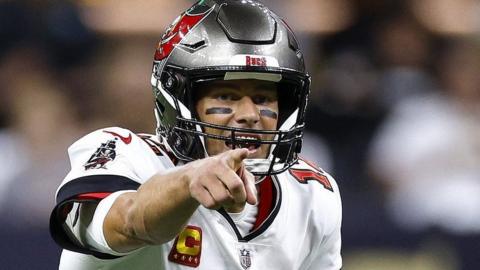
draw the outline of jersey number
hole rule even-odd
[[[324,187],[325,188],[333,192],[333,188],[330,182],[326,176],[318,172],[313,171],[309,170],[294,169],[290,169],[290,174],[295,177],[298,182],[303,184],[307,184],[309,180],[310,181],[316,181],[323,185]]]

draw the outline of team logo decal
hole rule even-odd
[[[94,169],[106,169],[106,164],[109,162],[114,160],[116,156],[116,150],[115,152],[116,144],[116,139],[112,140],[108,140],[106,143],[102,143],[101,145],[89,159],[84,166],[85,170]]]
[[[208,9],[205,5],[198,4],[193,7],[177,18],[169,27],[159,43],[154,57],[156,61],[160,61],[164,59],[169,56],[172,51],[177,44],[187,35],[189,31],[193,28],[205,17],[213,10],[213,7]]]
[[[198,267],[200,263],[201,253],[202,236],[202,232],[201,228],[194,226],[189,225],[178,235],[169,254],[168,259],[173,262],[184,265],[192,267]]]
[[[243,268],[243,269],[247,269],[251,267],[251,260],[250,251],[246,249],[242,249],[241,251],[240,249],[240,255],[239,253],[240,259],[240,263]]]

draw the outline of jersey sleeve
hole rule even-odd
[[[315,244],[311,252],[301,268],[311,270],[321,269],[326,270],[338,270],[342,268],[341,245],[341,235],[342,207],[340,193],[337,183],[333,177],[307,160],[302,159],[290,169],[290,173],[299,183],[311,183],[308,195],[311,199],[310,209],[311,207],[310,224],[312,233],[311,237],[315,239]]]
[[[322,206],[321,209],[316,209],[315,221],[316,225],[321,224],[323,234],[318,242],[312,254],[310,266],[306,269],[314,270],[314,269],[337,270],[341,269],[342,265],[341,248],[341,235],[342,209],[341,200],[338,186],[335,180],[329,175],[325,173],[332,188],[332,192],[323,192],[323,196],[318,195],[315,205]]]
[[[50,232],[54,240],[62,247],[69,250],[93,255],[102,259],[113,258],[111,255],[99,253],[85,245],[79,237],[80,233],[75,230],[81,230],[90,217],[88,213],[92,214],[98,202],[114,192],[126,190],[135,190],[144,182],[160,170],[165,169],[158,160],[158,152],[157,156],[144,140],[128,130],[116,127],[112,127],[95,131],[85,136],[70,146],[68,152],[71,165],[71,169],[58,188],[56,194],[56,205],[51,213],[50,222]]]

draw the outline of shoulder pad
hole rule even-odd
[[[301,157],[299,159],[290,169],[296,169],[309,170],[317,172],[324,174],[326,174],[326,172],[322,169],[312,162]]]

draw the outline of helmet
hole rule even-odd
[[[303,135],[305,110],[310,86],[310,77],[305,71],[303,56],[292,31],[283,20],[260,3],[250,0],[202,0],[180,15],[169,27],[159,43],[155,53],[151,81],[156,101],[157,134],[164,140],[177,158],[186,162],[206,157],[205,138],[224,140],[235,146],[242,143],[270,144],[269,156],[264,159],[248,159],[244,160],[247,169],[255,175],[262,176],[279,173],[286,170],[297,161]],[[198,84],[214,80],[232,80],[234,79],[252,79],[272,81],[277,84],[279,100],[279,111],[278,126],[276,130],[259,130],[221,126],[199,121],[195,108],[193,98]],[[237,132],[262,135],[269,134],[273,139],[252,141],[248,139],[234,137]],[[205,127],[223,130],[229,136],[212,135],[203,131]]]

